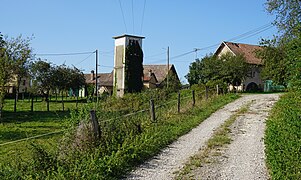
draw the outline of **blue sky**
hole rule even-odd
[[[184,76],[188,73],[189,65],[196,57],[196,53],[191,53],[177,58],[173,57],[189,52],[196,48],[202,49],[197,53],[198,59],[215,50],[217,46],[207,49],[202,48],[214,45],[270,23],[275,19],[266,12],[264,6],[265,1],[259,0],[166,0],[83,0],[1,0],[0,32],[11,37],[15,37],[21,34],[25,37],[35,35],[31,45],[35,54],[89,52],[99,50],[100,72],[111,72],[113,67],[113,59],[114,41],[111,37],[126,34],[142,35],[146,37],[143,42],[144,57],[144,64],[166,64],[166,47],[170,46],[170,62],[175,65],[181,80],[187,82]],[[95,55],[84,54],[86,55],[66,56],[37,56],[59,65],[64,63],[68,65],[74,65],[88,73],[95,68]],[[273,27],[258,34],[254,33],[234,41],[236,42],[258,44],[261,38],[272,38],[278,31]],[[124,12],[124,22],[122,12]],[[121,12],[120,3],[122,8]]]

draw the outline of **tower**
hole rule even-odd
[[[139,83],[139,78],[141,79],[143,75],[143,69],[142,64],[143,58],[142,45],[142,39],[145,38],[140,36],[126,35],[113,37],[115,40],[115,45],[114,52],[115,50],[114,61],[114,72],[113,81],[114,93],[117,97],[121,97],[127,92],[134,92],[139,91],[139,87],[135,87],[135,83]],[[142,57],[137,57],[141,55]],[[140,70],[142,73],[141,75]]]

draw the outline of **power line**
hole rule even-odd
[[[140,34],[142,34],[142,30],[144,21],[144,17],[146,4],[146,0],[144,0],[144,4],[142,16],[141,28],[140,29]]]
[[[124,13],[122,7],[121,1],[119,0],[119,3],[122,14],[124,24],[126,32],[127,32],[127,26],[126,25]]]
[[[94,53],[96,52],[78,52],[76,53],[53,53],[41,54],[37,54],[35,55],[42,56],[67,56],[76,55],[80,55]]]
[[[92,53],[82,60],[75,64],[76,65],[78,65],[86,60],[92,55],[96,52],[94,52]]]

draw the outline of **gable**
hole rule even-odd
[[[215,54],[218,56],[220,56],[228,52],[230,52],[234,54],[234,55],[238,55],[240,54],[244,56],[246,60],[247,63],[257,65],[261,65],[263,64],[261,59],[257,57],[256,56],[256,51],[261,50],[263,47],[256,45],[244,44],[240,43],[228,42],[223,42],[216,51]]]

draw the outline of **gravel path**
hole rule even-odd
[[[279,95],[246,95],[235,101],[227,105],[213,114],[203,122],[197,127],[192,130],[187,134],[181,137],[175,142],[166,148],[162,150],[162,152],[149,161],[143,164],[134,171],[130,173],[127,179],[145,179],[149,180],[151,179],[155,180],[160,179],[174,179],[174,172],[180,170],[190,157],[197,153],[205,144],[207,140],[211,137],[215,129],[219,127],[226,120],[230,117],[233,113],[244,105],[253,100],[256,102],[268,103],[273,99],[277,99]],[[254,139],[254,143],[259,138],[259,142],[262,136],[258,137],[258,135],[252,135],[253,132],[257,132],[257,128],[250,125],[249,128],[253,130],[245,137],[252,137],[249,139]],[[229,179],[236,178],[236,177],[228,175],[227,171],[234,172],[232,167],[237,167],[236,164],[235,166],[231,166],[227,169],[223,169],[225,176],[221,174],[221,178]],[[258,106],[252,106],[255,112],[259,109],[265,112],[259,104]],[[248,147],[252,147],[254,144],[244,144],[243,146]],[[249,168],[250,166],[247,162],[243,168]],[[256,117],[257,121],[261,122],[262,117]],[[233,150],[237,147],[234,146],[242,146],[238,144],[233,146]],[[264,127],[259,131],[263,134]],[[234,153],[244,153],[239,151]],[[241,156],[242,160],[246,156]],[[236,159],[233,159],[233,163],[235,163]],[[242,138],[241,142],[245,141]],[[254,158],[253,161],[257,161]],[[249,156],[252,158],[254,156]]]
[[[205,164],[201,167],[194,169],[190,176],[192,176],[196,179],[210,179],[237,180],[270,179],[265,165],[264,142],[265,120],[267,117],[270,110],[274,104],[279,98],[279,94],[268,94],[259,96],[262,97],[254,100],[247,113],[237,118],[231,127],[231,133],[232,143],[223,148],[215,150],[221,155],[217,156],[212,156],[208,158],[210,163]]]

